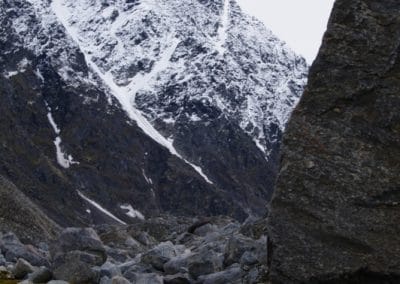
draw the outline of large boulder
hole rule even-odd
[[[400,138],[400,2],[396,0],[336,0],[327,30],[318,56],[310,70],[309,82],[303,97],[289,122],[283,142],[282,163],[268,219],[268,229],[272,241],[271,276],[273,283],[302,283],[330,281],[329,283],[400,283]]]
[[[103,265],[107,258],[104,246],[97,234],[92,228],[66,228],[61,234],[58,240],[51,245],[50,251],[52,258],[53,271],[55,279],[64,280],[73,283],[86,283],[97,282],[101,272],[92,268]]]

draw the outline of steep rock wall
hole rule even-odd
[[[349,1],[337,0],[319,54],[310,71],[308,87],[289,124],[285,135],[281,168],[268,219],[269,232],[272,244],[271,277],[274,283],[351,283],[398,283],[400,270],[400,113],[400,1],[359,0]]]

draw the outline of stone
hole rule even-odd
[[[41,267],[37,269],[30,275],[29,274],[28,280],[34,283],[46,283],[52,279],[52,273],[48,268],[44,267]]]
[[[116,276],[112,278],[111,283],[112,284],[130,284],[131,282],[125,278],[121,276]]]
[[[116,276],[121,276],[121,270],[118,266],[107,261],[100,267],[100,277],[106,276],[110,278],[112,278]]]
[[[254,240],[239,234],[238,234],[231,237],[228,241],[225,247],[224,254],[224,263],[225,267],[229,266],[235,263],[239,263],[242,256],[245,252],[256,251],[262,249],[267,249],[259,245]]]
[[[218,272],[204,276],[200,276],[199,279],[204,284],[215,284],[238,283],[242,283],[241,279],[243,274],[238,264],[236,264],[223,271]]]
[[[0,266],[4,266],[6,263],[7,262],[3,254],[0,253]]]
[[[112,259],[117,262],[124,263],[122,262],[127,262],[132,259],[132,257],[133,253],[131,251],[123,249],[112,248],[107,246],[105,246],[106,254],[108,257],[108,258]]]
[[[269,256],[271,283],[390,283],[400,283],[400,207],[398,203],[400,199],[400,91],[400,2],[393,0],[336,0],[318,56],[311,67],[306,91],[288,123],[283,141],[281,167],[267,221],[268,234],[271,239],[269,249],[273,253]],[[305,161],[313,161],[314,167],[305,165]]]
[[[61,280],[52,280],[47,283],[48,284],[70,284],[68,282]]]
[[[138,273],[134,275],[133,279],[129,279],[133,282],[131,283],[140,284],[163,284],[163,280],[162,276],[158,275],[154,273]]]
[[[100,274],[98,270],[94,269],[95,266],[103,265],[103,258],[95,254],[79,251],[72,251],[67,253],[58,255],[53,261],[53,274],[55,279],[59,280],[63,280],[72,283],[78,283],[97,282],[99,278]]]
[[[20,258],[24,259],[33,265],[38,266],[47,265],[49,264],[46,253],[30,245],[26,245],[22,244],[16,235],[12,233],[7,233],[2,236],[0,240],[0,248],[4,254],[5,258],[8,262],[16,262]]]
[[[188,271],[188,261],[192,254],[190,253],[186,253],[172,258],[164,264],[163,269],[164,270],[166,274],[173,275],[179,273],[187,273]]]
[[[177,249],[173,244],[172,242],[168,241],[169,242],[165,242],[161,243],[154,248],[143,254],[142,258],[142,262],[145,263],[150,264],[155,268],[159,270],[163,270],[163,267],[166,262],[177,255]]]
[[[164,284],[189,284],[194,283],[189,279],[189,275],[187,274],[177,273],[179,274],[172,275],[168,275],[163,277]]]
[[[5,268],[7,267],[1,266],[0,267],[0,280],[14,279],[13,278],[13,276],[10,269]]]
[[[57,241],[52,244],[50,248],[50,252],[52,257],[75,250],[80,251],[90,251],[90,253],[96,254],[102,257],[105,261],[107,257],[105,253],[105,249],[103,244],[96,232],[96,231],[91,228],[65,228],[61,233]]]
[[[200,276],[210,274],[222,269],[222,259],[218,257],[215,253],[211,251],[207,252],[208,251],[204,251],[193,255],[188,259],[188,271],[190,276],[196,279]]]
[[[68,228],[63,230],[58,240],[53,243],[50,248],[50,252],[52,257],[52,268],[55,279],[63,280],[74,283],[89,282],[98,281],[100,276],[100,269],[93,269],[102,265],[103,265],[107,258],[104,246],[97,234],[92,228]]]
[[[17,279],[24,279],[28,274],[33,272],[35,269],[30,263],[25,260],[20,258],[16,263],[14,268],[12,272],[13,272],[14,277]]]
[[[244,265],[251,266],[259,262],[259,260],[255,252],[247,251],[245,251],[241,257],[240,260],[240,264]]]

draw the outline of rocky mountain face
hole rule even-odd
[[[307,67],[305,61],[292,52],[258,21],[242,13],[235,1],[159,0],[124,1],[9,0],[0,2],[0,157],[0,175],[13,184],[13,190],[25,196],[47,216],[62,227],[106,223],[127,223],[164,213],[189,216],[227,215],[243,221],[247,216],[264,214],[266,201],[271,197],[277,164],[278,149],[282,133],[289,115],[303,90],[306,79]]]
[[[308,86],[288,125],[285,135],[281,168],[268,219],[268,230],[273,243],[271,276],[274,283],[400,283],[400,176],[400,91],[400,5],[398,1],[357,0],[351,1],[337,0],[317,59],[311,68]]]

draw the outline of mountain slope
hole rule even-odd
[[[288,125],[283,144],[283,160],[268,219],[269,234],[272,240],[272,270],[273,283],[400,283],[400,228],[398,224],[400,217],[400,138],[399,93],[400,79],[400,3],[395,1],[359,0],[353,1],[337,0],[335,4],[319,55],[311,68],[308,86]]]
[[[180,215],[230,215],[241,220],[248,215],[263,215],[265,201],[271,197],[280,137],[291,109],[296,103],[304,85],[307,67],[303,59],[295,55],[257,21],[243,14],[234,1],[73,1],[11,0],[0,4],[1,19],[0,44],[4,51],[0,57],[1,76],[2,144],[1,153],[3,157],[1,172],[61,225],[109,222],[130,222],[132,212],[138,211],[135,216],[150,216],[165,212]]]

